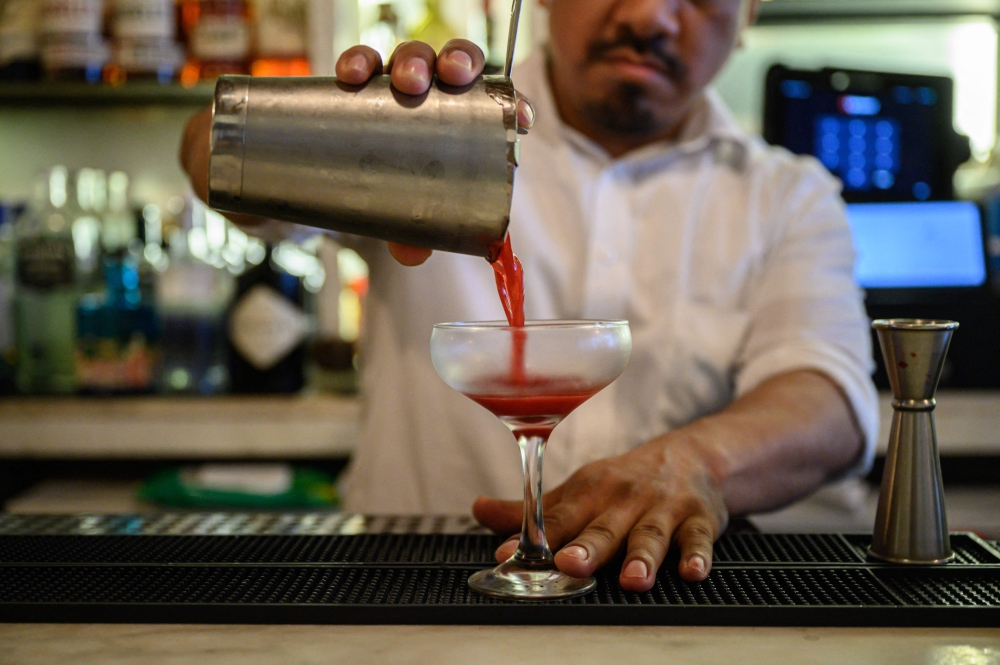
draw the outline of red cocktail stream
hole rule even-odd
[[[509,234],[508,233],[498,259],[491,263],[494,270],[498,293],[509,324],[513,328],[522,328],[525,322],[523,305],[524,301],[523,270],[520,262],[513,252]],[[523,330],[513,330],[511,373],[511,380],[515,383],[523,383],[526,378],[524,359],[524,349],[526,336]]]

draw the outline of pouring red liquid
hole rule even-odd
[[[508,233],[499,257],[491,264],[494,270],[498,293],[509,324],[513,328],[524,327],[524,307],[523,268],[518,258],[514,254]],[[526,379],[524,359],[525,333],[513,329],[511,373],[511,380],[515,383],[523,383]]]

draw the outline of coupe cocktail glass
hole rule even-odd
[[[582,595],[594,589],[595,578],[575,578],[558,571],[546,541],[542,511],[542,456],[551,431],[575,408],[615,380],[625,368],[631,351],[631,336],[628,321],[532,321],[521,327],[509,327],[506,322],[448,323],[435,325],[431,338],[431,358],[436,371],[447,384],[492,412],[511,430],[520,447],[524,477],[524,514],[519,545],[513,557],[495,568],[475,573],[469,580],[470,588],[491,596],[522,600],[547,600]]]

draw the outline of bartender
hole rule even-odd
[[[581,407],[554,433],[546,453],[544,509],[547,533],[561,571],[585,577],[625,550],[619,581],[625,590],[648,591],[672,542],[680,551],[679,573],[690,582],[704,580],[711,566],[713,544],[731,516],[775,509],[810,494],[826,481],[870,469],[877,430],[877,406],[866,317],[852,274],[854,254],[838,183],[817,161],[770,146],[740,129],[710,86],[757,9],[757,0],[541,0],[550,12],[550,41],[515,69],[512,79],[530,104],[520,104],[521,124],[535,124],[523,143],[511,210],[510,236],[525,268],[525,315],[530,319],[629,319],[634,342],[630,365],[616,382]],[[445,385],[432,368],[427,344],[433,324],[444,321],[503,319],[492,270],[479,258],[346,238],[363,254],[371,270],[361,383],[366,406],[362,438],[345,483],[344,509],[375,513],[473,513],[482,524],[503,534],[519,531],[522,515],[520,494],[520,466],[510,433],[495,417]],[[360,45],[344,52],[335,69],[340,80],[362,85],[371,75],[388,72],[397,91],[418,96],[428,89],[433,74],[453,86],[467,85],[483,72],[484,54],[469,41],[453,40],[437,54],[422,42],[403,43],[384,66],[375,50]],[[180,157],[198,195],[206,197],[210,115],[206,110],[188,124]],[[496,553],[505,560],[517,545],[512,539]]]

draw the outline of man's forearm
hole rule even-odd
[[[774,377],[743,396],[718,413],[699,420],[676,432],[704,458],[713,479],[722,490],[726,506],[731,514],[743,514],[776,508],[809,494],[824,482],[847,469],[861,453],[863,438],[849,403],[836,384],[824,375],[813,371],[795,371]]]

